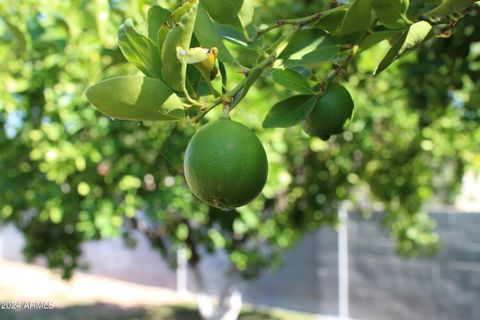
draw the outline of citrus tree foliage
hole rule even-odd
[[[422,210],[422,205],[434,196],[450,199],[466,167],[479,167],[479,55],[480,23],[478,7],[473,1],[368,1],[242,1],[200,1],[148,3],[144,1],[57,1],[25,0],[12,5],[0,4],[1,69],[0,104],[0,216],[3,223],[14,223],[26,236],[26,257],[45,256],[50,267],[62,269],[66,278],[78,267],[81,242],[122,235],[130,244],[130,231],[139,229],[173,266],[178,248],[187,247],[190,264],[195,265],[206,251],[224,250],[238,270],[248,277],[277,264],[282,252],[306,234],[322,225],[335,225],[338,203],[348,199],[360,208],[366,200],[381,204],[387,214],[383,223],[397,241],[399,252],[408,256],[433,252],[438,245],[433,223]],[[247,206],[226,212],[204,205],[191,194],[183,178],[183,152],[197,127],[230,111],[230,117],[255,129],[269,157],[269,177],[261,196]],[[325,141],[305,135],[300,124],[311,113],[312,105],[336,81],[349,89],[355,104],[355,115],[347,130]],[[441,182],[437,177],[437,172],[448,173]]]

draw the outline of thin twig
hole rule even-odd
[[[265,34],[273,30],[281,27],[287,25],[296,25],[300,27],[313,23],[320,21],[323,17],[329,14],[343,9],[349,7],[346,5],[342,5],[344,6],[339,6],[334,8],[319,12],[315,13],[315,14],[304,17],[289,19],[281,19],[277,20],[272,24],[264,28],[256,30],[256,35],[252,38],[250,42],[253,42]]]

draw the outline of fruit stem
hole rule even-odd
[[[226,119],[230,119],[229,114],[231,110],[231,108],[230,104],[224,103],[223,107],[223,111],[222,118]]]
[[[352,51],[347,57],[345,61],[335,69],[333,73],[326,79],[323,85],[322,87],[321,85],[320,93],[324,93],[322,91],[326,90],[326,89],[330,83],[331,82],[339,75],[342,73],[346,72],[348,66],[353,59],[356,51],[355,46]]]
[[[225,106],[226,105],[230,106],[230,103],[233,99],[244,87],[248,78],[249,77],[245,77],[242,81],[237,84],[234,88],[223,95],[217,98],[211,102],[207,105],[203,112],[201,112],[198,116],[194,118],[194,122],[198,122],[200,120],[208,113],[217,106],[223,102]],[[271,55],[265,59],[252,69],[258,68],[263,69],[271,65],[276,58],[275,56]]]

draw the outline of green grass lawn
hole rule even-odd
[[[144,307],[124,308],[114,305],[106,304],[94,304],[92,305],[84,305],[72,306],[50,310],[24,310],[14,311],[0,310],[0,319],[5,320],[202,320],[193,306],[188,305],[174,306]],[[276,310],[272,311],[260,311],[246,307],[239,318],[241,320],[313,320],[314,316],[299,313]]]

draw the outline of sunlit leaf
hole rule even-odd
[[[402,55],[412,50],[417,46],[427,40],[432,31],[432,27],[429,23],[425,21],[421,21],[416,23],[412,25],[405,31],[397,37],[394,43],[383,59],[378,66],[374,74],[377,75]]]
[[[181,101],[166,84],[159,80],[154,78],[139,76],[121,76],[98,82],[88,87],[85,93],[89,101],[101,112],[111,117],[123,120],[166,121],[174,121],[182,118],[183,110],[181,109],[183,105]]]
[[[403,31],[399,30],[385,30],[383,31],[379,31],[372,33],[374,34],[369,35],[362,40],[359,45],[359,50],[362,51],[368,50],[370,48],[385,40],[400,34]]]
[[[189,48],[193,33],[195,22],[197,7],[196,3],[183,15],[179,23],[172,29],[168,33],[164,42],[162,50],[162,72],[165,82],[173,89],[177,91],[181,91],[185,89],[186,73],[186,64],[181,62],[177,57],[177,47],[185,48]]]
[[[161,7],[162,6],[154,5],[148,10],[147,19],[147,28],[148,36],[152,41],[153,43],[157,43],[158,38],[158,34],[162,26],[170,17],[170,11]]]
[[[127,60],[141,70],[145,75],[161,79],[162,77],[160,52],[157,46],[147,37],[135,30],[132,19],[128,19],[120,28],[118,32],[118,44],[123,54]]]
[[[339,55],[340,51],[340,45],[331,45],[329,46],[323,47],[314,50],[304,55],[299,55],[293,56],[286,60],[281,61],[281,63],[284,67],[289,68],[304,66],[313,66],[321,63],[325,63],[333,60]]]

